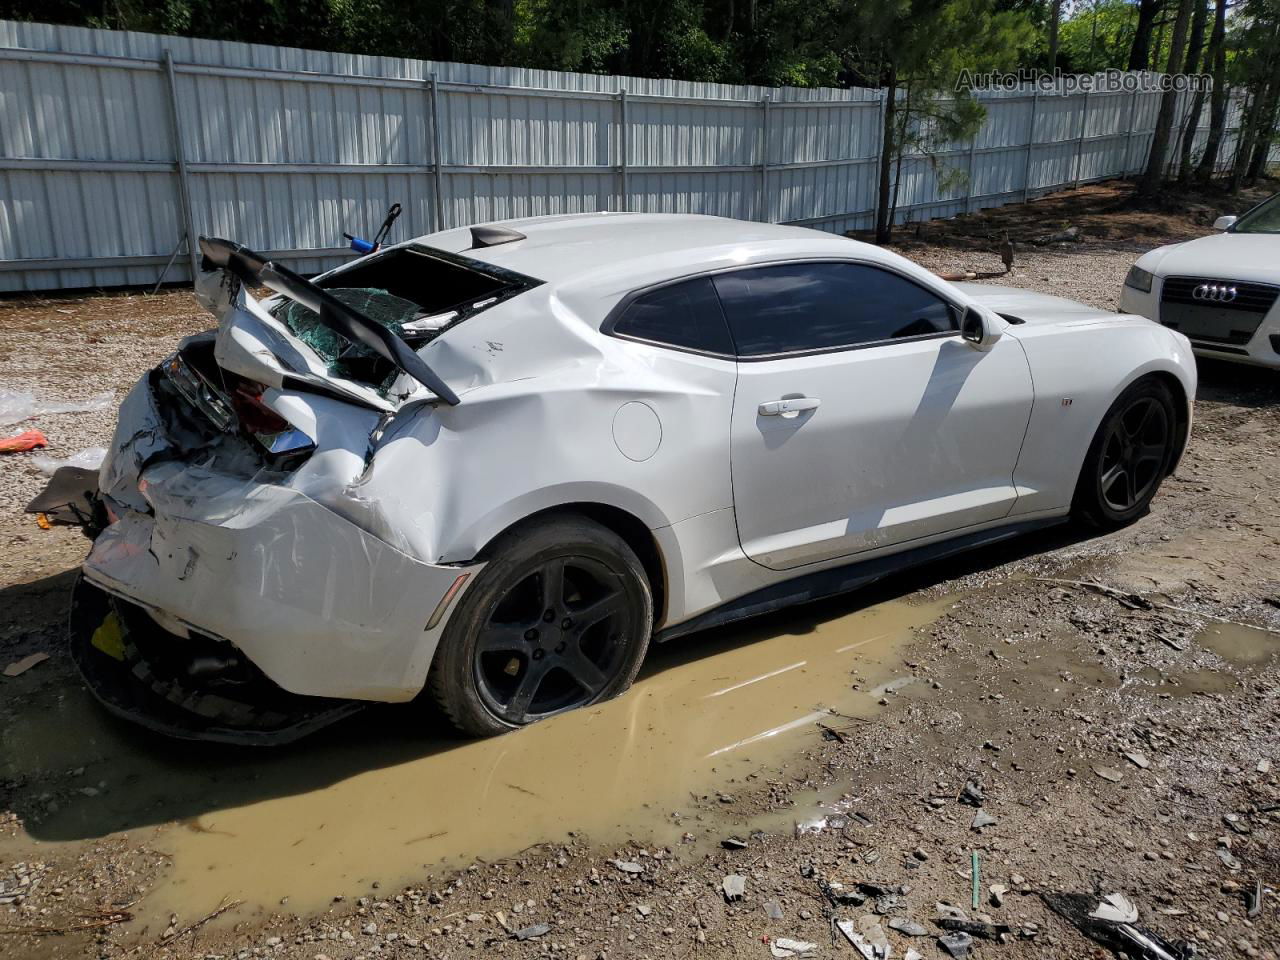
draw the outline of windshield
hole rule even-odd
[[[1235,233],[1262,234],[1280,234],[1280,194],[1276,194],[1254,208],[1239,219],[1230,230]]]

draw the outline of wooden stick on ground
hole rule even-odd
[[[1214,621],[1280,635],[1280,631],[1264,626],[1248,623],[1185,607],[1153,600],[1143,595],[1130,591],[1126,591],[1096,582],[1044,577],[1036,577],[1036,581],[1083,588],[1118,598],[1135,600],[1155,608],[1164,609]]]

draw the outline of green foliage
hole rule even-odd
[[[1126,69],[1138,18],[1137,5],[1127,0],[1097,0],[1076,5],[1060,27],[1060,58],[1066,72],[1093,73],[1111,69]]]

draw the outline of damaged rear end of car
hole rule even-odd
[[[458,256],[414,245],[392,248],[309,281],[235,243],[201,237],[203,271],[196,284],[197,299],[220,321],[217,330],[191,337],[135,385],[120,408],[116,431],[99,473],[63,467],[29,508],[55,522],[79,524],[94,541],[74,593],[70,633],[72,654],[94,694],[112,711],[172,736],[247,743],[285,743],[352,712],[368,701],[405,702],[421,691],[446,611],[482,564],[429,562],[358,489],[385,431],[401,418],[428,416],[437,405],[460,401],[417,351],[455,325],[537,283]]]

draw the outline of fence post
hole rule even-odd
[[[1029,128],[1024,173],[1024,182],[1022,202],[1026,203],[1029,198],[1030,181],[1033,153],[1035,145],[1035,130],[1038,112],[1039,88],[1037,85],[1033,90],[1033,98]]]
[[[194,227],[189,178],[187,167],[175,71],[171,51],[165,48],[163,62],[168,85],[171,127],[174,144],[175,161],[179,180],[179,194],[188,252],[190,278],[193,284],[199,275],[197,255],[197,237]]]
[[[429,80],[432,150],[433,161],[432,168],[434,202],[433,213],[433,226],[435,233],[444,229],[445,221],[442,200],[442,191],[443,163],[439,117],[439,107],[437,75],[431,72]]]
[[[769,149],[770,143],[769,132],[770,126],[769,121],[771,96],[765,95],[760,102],[762,113],[761,134],[760,171],[761,176],[760,187],[762,221],[767,223],[772,222],[771,215],[771,194],[769,188]]]
[[[1127,178],[1131,167],[1131,146],[1139,92],[1136,86],[1131,96],[1128,126],[1125,142],[1125,154],[1121,174],[1122,179]]]
[[[1080,134],[1078,138],[1075,159],[1074,180],[1073,189],[1078,189],[1081,179],[1082,152],[1087,129],[1090,90],[1085,90],[1082,106]]]
[[[977,131],[971,137],[970,147],[968,155],[967,178],[966,196],[964,206],[964,210],[966,214],[970,212],[974,191],[973,177],[976,146]]]
[[[629,211],[628,159],[629,147],[629,135],[627,101],[627,91],[623,86],[618,92],[619,114],[619,159],[618,168],[619,180],[618,185],[620,209],[624,212]]]

